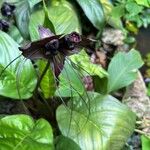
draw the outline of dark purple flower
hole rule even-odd
[[[56,55],[58,52],[59,44],[59,40],[58,39],[54,39],[50,41],[45,45],[46,53],[44,54],[49,55]]]
[[[78,43],[81,42],[81,36],[76,32],[72,32],[72,33],[68,35],[69,40],[74,43]]]
[[[6,20],[2,19],[0,21],[0,30],[5,31],[3,32],[8,32],[9,28],[9,24]]]
[[[43,39],[49,37],[54,36],[54,32],[53,34],[48,28],[44,28],[44,27],[39,25],[38,27],[38,31],[40,36],[40,39]]]
[[[80,43],[82,39],[80,35],[76,32],[71,32],[73,33],[68,34],[64,37],[65,41],[66,42],[64,42],[67,49],[72,50],[74,49],[76,44]]]
[[[82,79],[86,90],[89,91],[93,91],[94,89],[93,80],[91,76],[84,76],[83,79]]]
[[[15,9],[15,6],[6,2],[4,2],[1,8],[1,12],[3,16],[9,17],[12,16],[13,13]]]

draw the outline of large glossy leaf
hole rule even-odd
[[[108,70],[109,75],[108,82],[108,92],[114,91],[121,88],[126,86],[130,84],[136,79],[137,75],[137,69],[141,67],[143,64],[143,62],[140,55],[138,51],[134,50],[132,50],[127,53],[123,52],[120,52],[114,56],[109,65]]]
[[[77,54],[73,54],[75,55],[70,56],[71,62],[74,62],[72,63],[76,66],[77,70],[81,72],[82,74],[87,75],[96,75],[100,77],[101,78],[108,76],[107,72],[99,65],[91,63],[90,57],[87,54],[83,49],[82,51]]]
[[[113,10],[114,12],[114,7],[110,1],[111,0],[100,0],[103,8],[104,10],[105,15],[107,23],[113,27],[116,28],[122,29],[123,25],[122,27],[122,23],[120,17],[115,17],[117,16],[112,15]],[[123,12],[123,9],[122,10]]]
[[[54,25],[53,24],[49,18],[49,14],[48,9],[46,6],[45,1],[43,1],[43,7],[45,16],[44,21],[44,25],[43,23],[44,27],[49,28],[52,33],[56,34]]]
[[[74,31],[79,32],[81,32],[81,28],[79,20],[76,12],[74,8],[70,3],[65,0],[60,1],[52,0],[53,1],[52,5],[49,9],[49,17],[52,22],[54,25],[56,32],[56,34],[61,34],[65,33],[66,34]]]
[[[59,85],[58,89],[57,89],[55,94],[58,96],[65,97],[69,97],[81,95],[85,92],[85,88],[83,84],[82,78],[78,73],[78,72],[72,65],[69,60],[66,60],[62,71],[60,75],[59,76]]]
[[[52,129],[50,125],[46,120],[42,119],[35,121],[29,116],[25,115],[15,115],[11,116],[3,117],[4,118],[0,119],[0,129],[1,127],[0,134],[0,148],[4,150],[47,150],[53,150],[53,136]]]
[[[0,95],[16,99],[27,99],[31,97],[32,95],[32,91],[34,90],[36,83],[36,75],[34,69],[30,60],[24,59],[24,57],[22,55],[21,57],[15,60],[3,73],[0,77]],[[18,48],[19,46],[10,36],[5,33],[1,31],[0,32],[0,75],[2,71],[11,61],[12,61],[21,54],[21,53]]]
[[[60,137],[57,137],[56,142],[56,148],[54,149],[59,150],[81,150],[79,146],[72,140],[67,137],[62,136],[58,136]]]
[[[48,97],[54,96],[55,90],[56,90],[56,86],[53,73],[50,67],[49,67],[44,76],[41,82],[40,86],[42,91],[45,98],[50,98]],[[40,60],[38,63],[40,75],[42,75],[43,72],[46,66],[47,62],[44,60]]]
[[[52,2],[53,2],[51,6],[48,7],[49,14],[49,18],[53,24],[55,28],[56,34],[69,33],[73,31],[81,32],[81,30],[80,23],[75,10],[71,4],[64,0],[62,1],[57,1],[53,0]],[[44,23],[44,11],[41,9],[40,9],[36,11],[31,15],[31,17],[29,25],[29,30],[32,41],[33,40],[37,39],[35,37],[39,36],[38,31],[38,29],[37,31],[39,25],[43,25]]]
[[[15,19],[18,27],[23,37],[27,39],[29,38],[29,30],[28,30],[30,15],[31,11],[35,4],[36,4],[42,0],[20,0],[22,1],[18,1],[16,4],[15,15]]]
[[[105,19],[103,9],[99,0],[76,0],[83,10],[85,14],[87,17],[91,22],[98,30],[102,30],[102,27],[103,29]]]
[[[17,7],[15,11],[15,16],[17,25],[21,33],[24,38],[28,39],[29,36],[28,27],[30,13],[30,9],[29,5],[28,0],[23,0],[17,3]]]
[[[147,137],[143,135],[141,136],[142,142],[142,150],[149,150],[150,148],[150,138]]]
[[[73,99],[74,103],[74,105],[67,108],[65,106],[61,105],[57,110],[57,119],[59,127],[63,135],[68,137],[70,138],[78,144],[82,150],[111,150],[109,149],[116,150],[120,150],[134,130],[135,122],[136,118],[135,114],[130,111],[127,107],[111,96],[102,96],[96,93],[90,93],[88,98],[88,100],[86,95],[84,103],[83,101],[79,96],[78,100],[77,97]],[[90,109],[90,111],[87,106],[86,104],[85,106],[85,102],[89,101]]]
[[[30,36],[32,41],[34,41],[41,38],[40,37],[38,30],[38,26],[40,25],[43,25],[44,23],[44,16],[43,18],[44,14],[44,12],[41,8],[41,10],[38,10],[32,13],[30,19],[29,26],[29,30]]]
[[[81,95],[85,92],[85,89],[83,81],[83,77],[88,76],[98,76],[99,78],[103,78],[108,76],[107,72],[101,67],[98,65],[91,63],[90,58],[83,49],[82,51],[67,58],[67,59],[65,62],[65,64],[63,69],[59,77],[59,87],[57,90],[56,95],[58,96],[69,97]]]

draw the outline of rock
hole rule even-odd
[[[122,100],[122,102],[129,106],[131,109],[137,116],[142,122],[141,126],[143,131],[150,135],[150,124],[148,125],[144,122],[148,122],[148,119],[150,122],[150,100],[146,93],[147,93],[146,87],[144,81],[140,72],[138,72],[138,76],[136,80],[129,86],[127,88]]]

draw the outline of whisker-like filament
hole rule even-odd
[[[31,58],[32,56],[33,55],[39,51],[37,50],[35,51],[26,58],[25,58],[20,62],[19,62],[16,75],[17,79],[16,82],[16,86],[18,94],[18,96],[20,100],[21,101],[23,106],[26,113],[29,114],[29,112],[24,103],[21,96],[20,89],[20,82],[19,84],[20,80],[20,76],[23,68],[23,66],[27,60]]]
[[[75,90],[73,91],[79,92],[71,85],[71,81],[69,76],[67,72],[67,69],[63,67],[64,71],[65,71],[69,82],[68,81],[70,88],[67,89],[71,90],[69,89],[72,88],[71,91],[71,93],[73,88]],[[54,63],[57,64],[57,68],[61,71],[60,72],[62,71],[62,67],[61,69],[59,65],[58,64],[58,63]],[[56,58],[60,61],[62,60],[58,57]],[[66,87],[69,87],[67,86],[63,85]],[[55,62],[56,62],[56,61],[55,60]]]
[[[83,128],[84,128],[84,125],[87,123],[88,120],[89,120],[89,116],[90,116],[90,99],[87,93],[87,92],[86,92],[86,95],[88,99],[88,103],[89,103],[89,105],[87,105],[87,102],[84,99],[81,94],[78,92],[79,91],[74,88],[74,87],[71,85],[71,83],[70,83],[71,88],[73,88],[78,94],[80,97],[82,99],[86,106],[87,106],[88,109],[87,120],[86,121],[85,124],[83,125]],[[79,80],[81,80],[81,77],[78,76]],[[74,72],[78,75],[77,72],[75,72],[75,70],[73,69]],[[64,68],[66,73],[67,72],[66,68]],[[71,64],[69,63],[70,66]],[[78,133],[77,136],[80,132]],[[84,89],[86,91],[86,89]],[[72,108],[73,111],[73,108]],[[86,88],[84,87],[84,88]],[[72,66],[71,66],[72,67]],[[82,81],[81,81],[82,82]],[[72,103],[73,104],[73,103]],[[73,106],[73,105],[72,106]],[[72,115],[72,114],[71,114]],[[71,117],[72,118],[72,117]],[[71,123],[71,122],[70,123]],[[70,130],[70,129],[69,129]],[[81,130],[81,129],[80,129]]]
[[[68,56],[67,58],[75,69],[77,70],[79,68],[83,70],[85,72],[90,76],[92,76],[88,73],[90,72],[88,72],[82,67],[76,63],[74,63]]]
[[[84,130],[84,127],[87,123],[89,119],[91,112],[90,108],[91,110],[90,98],[87,92],[86,91],[85,85],[84,87],[83,85],[84,89],[84,96],[86,93],[86,96],[88,100],[89,101],[84,100],[84,99],[80,93],[78,93],[80,97],[83,101],[87,107],[88,111],[86,118],[87,116],[87,118],[85,122],[85,124],[84,122],[81,128],[79,126],[81,132],[83,128]],[[74,70],[76,68],[73,69],[75,73],[77,73],[77,74],[79,77],[80,78],[84,77],[83,76],[83,74],[80,75],[80,72],[79,74]],[[80,132],[76,134],[78,135],[77,136],[81,133]],[[70,63],[67,64],[72,65]],[[82,75],[82,76],[81,77],[81,75]],[[82,82],[82,81],[81,80],[81,82]],[[83,84],[84,84],[84,83],[83,82]]]
[[[73,67],[74,69],[72,69],[74,71],[74,73],[76,73],[77,74],[78,78],[81,82],[84,82],[81,80],[83,76],[84,77],[84,75],[81,73],[80,72],[77,73],[75,70],[77,70],[79,68],[75,67],[76,65],[79,66],[79,65],[75,64],[74,62],[71,61],[71,59],[69,57],[66,57],[66,62],[67,62],[67,60],[70,62],[68,63],[70,65],[70,67]],[[84,90],[88,98],[89,101],[89,108],[90,108],[90,99],[86,91],[86,89],[85,86],[83,86],[84,87]],[[83,68],[80,65],[80,68],[83,69],[86,73],[89,74],[90,77],[91,75]],[[82,76],[79,75],[78,73],[82,74]],[[62,53],[64,56],[65,57],[65,55]],[[71,64],[74,64],[74,65],[71,65]],[[86,101],[85,104],[86,104]],[[70,63],[72,63],[70,64]],[[84,84],[84,83],[83,83]],[[90,113],[90,112],[89,113]]]
[[[88,104],[89,104],[88,106],[87,106],[87,103],[82,96],[80,93],[78,93],[81,98],[87,107],[88,109],[87,119],[86,121],[85,124],[84,123],[83,128],[84,128],[84,125],[87,123],[88,120],[89,120],[89,117],[90,117],[90,99],[88,93],[86,92],[86,89],[85,86],[83,86],[84,87],[84,91],[85,91],[88,101]],[[80,81],[82,79],[83,75],[81,76],[81,75],[79,75],[75,70],[77,69],[75,68],[70,64],[70,61],[72,62],[71,60],[68,60],[69,62],[68,63],[70,65],[70,67],[73,67],[74,68],[73,70],[77,74]],[[67,62],[67,59],[66,59],[66,62]],[[75,69],[75,70],[74,69]],[[82,81],[81,82],[82,82]],[[78,91],[77,91],[78,92]]]
[[[25,63],[26,60],[27,60],[27,58],[24,58],[23,62],[20,63],[19,62],[18,69],[17,69],[17,74],[16,74],[17,80],[16,80],[16,88],[17,88],[18,96],[26,113],[26,114],[30,114],[28,110],[25,105],[22,99],[22,97],[21,97],[20,89],[19,89],[20,88],[19,86],[20,86],[19,81],[20,81],[20,75],[22,70],[20,68],[22,68],[23,64]],[[24,62],[24,63],[23,62]],[[20,73],[20,74],[19,73]]]
[[[0,75],[0,79],[1,77],[8,67],[13,63],[19,58],[23,55],[22,54],[18,56],[14,59],[8,64],[6,66],[1,72]]]
[[[81,81],[82,77],[83,77],[85,76],[81,73],[79,72],[77,73],[75,70],[77,69],[74,67],[75,66],[70,64],[70,59],[68,64],[75,69],[73,69],[74,73],[76,73],[77,75],[79,80],[84,84],[82,80]],[[88,99],[88,102],[89,106],[86,106],[89,108],[88,111],[89,109],[89,113],[90,115],[90,99],[86,91],[85,85],[84,87],[83,85],[84,90],[84,94],[85,92]],[[87,103],[84,99],[84,103],[87,105]],[[82,94],[78,95],[80,96]],[[66,61],[67,63],[67,58]],[[80,74],[81,74],[81,75],[80,76]],[[81,96],[81,97],[82,97],[83,96]]]
[[[35,88],[35,94],[38,90],[38,86],[39,87],[44,76],[50,66],[50,60],[48,60],[46,65],[41,75],[38,80],[37,84]]]
[[[71,94],[70,92],[71,96],[72,99],[73,95],[73,92],[71,86],[72,88],[71,84],[70,79],[67,73],[66,71],[67,77],[69,80],[70,85],[69,83],[70,87],[71,91],[70,89]],[[71,126],[71,123],[72,117],[70,117],[70,121],[69,126],[67,133],[68,136],[69,134]],[[71,107],[73,111],[73,103],[71,103]],[[72,110],[70,113],[70,116],[72,116]],[[58,67],[59,69],[59,64]],[[59,59],[59,56],[58,57]],[[56,63],[57,65],[57,62]],[[63,61],[63,63],[64,63],[64,62]],[[61,72],[61,71],[60,70],[60,72]]]
[[[61,100],[63,103],[67,111],[69,112],[71,117],[70,116],[69,127],[67,132],[67,135],[69,135],[70,129],[71,128],[71,121],[73,119],[75,123],[76,122],[78,126],[79,129],[79,126],[78,123],[76,122],[77,121],[72,118],[72,115],[73,115],[72,112],[74,112],[72,111],[73,110],[73,102],[71,103],[72,104],[72,106],[71,106],[72,108],[71,108],[71,112],[70,110],[64,101],[63,98],[61,96],[59,89],[57,91]],[[60,72],[63,69],[59,68],[59,65],[57,64],[57,62],[54,57],[54,62],[57,65],[58,69],[60,69]],[[55,74],[54,74],[55,80],[57,80],[59,82],[59,79],[55,76]],[[62,85],[66,87],[70,90],[70,88],[68,88],[68,86],[65,85]],[[72,85],[70,84],[71,87],[72,89]],[[72,94],[71,94],[73,96],[73,93],[71,92]],[[72,90],[71,90],[72,91]]]

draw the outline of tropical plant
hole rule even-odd
[[[130,109],[113,96],[113,93],[131,84],[136,79],[138,69],[144,64],[138,50],[132,49],[128,52],[119,52],[113,56],[106,69],[99,64],[93,64],[90,60],[91,53],[95,53],[101,33],[106,23],[110,24],[114,27],[119,27],[118,22],[121,26],[121,21],[119,17],[117,22],[115,22],[115,17],[109,19],[109,14],[106,13],[107,5],[114,7],[109,1],[89,0],[76,1],[58,0],[44,1],[38,0],[7,0],[7,4],[4,0],[0,2],[1,9],[0,32],[0,95],[4,98],[8,98],[12,101],[21,101],[25,106],[26,114],[12,115],[2,115],[0,121],[0,148],[8,150],[14,149],[19,150],[33,149],[46,150],[56,149],[59,150],[81,149],[86,150],[120,150],[134,131],[135,128],[136,116]],[[81,48],[75,49],[75,53],[63,56],[63,63],[58,55],[52,56],[56,59],[45,58],[43,55],[39,60],[31,59],[34,54],[29,51],[29,55],[23,55],[27,52],[21,50],[26,48],[24,46],[27,41],[40,41],[48,35],[51,30],[52,37],[56,35],[61,35],[58,40],[75,32],[79,33],[79,36],[87,31],[84,28],[86,22],[93,30],[93,34],[97,37],[93,40],[86,37],[95,45],[89,50],[85,45]],[[96,82],[92,86],[91,90],[88,91],[83,81],[85,77],[90,77],[93,81],[96,77]],[[84,16],[79,16],[80,11],[84,12]],[[65,44],[63,43],[61,48],[65,50]],[[39,26],[45,30],[39,31]],[[30,43],[27,48],[27,51],[32,44]],[[28,104],[28,101],[32,101],[33,104]],[[37,53],[43,50],[37,49]],[[59,73],[57,73],[56,67]]]

